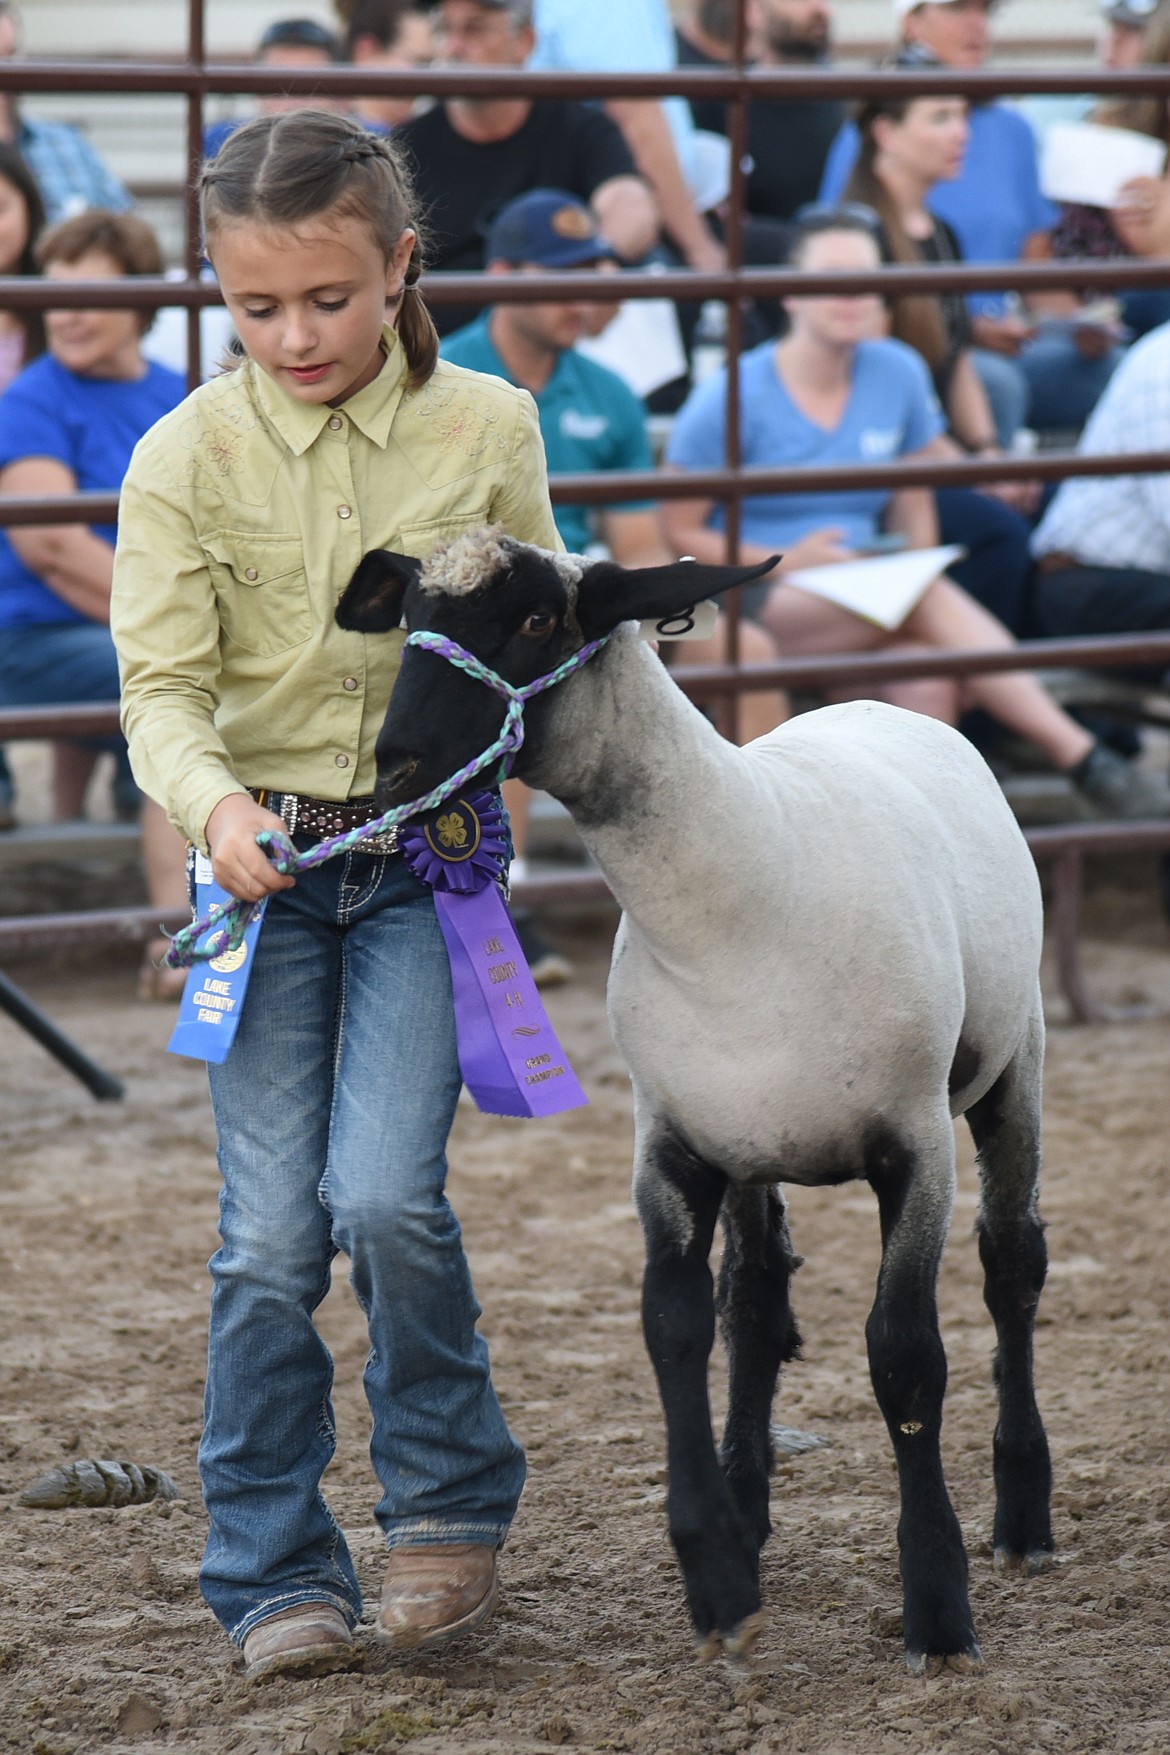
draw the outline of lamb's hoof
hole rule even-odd
[[[1023,1554],[997,1547],[994,1552],[993,1563],[995,1570],[1003,1574],[1017,1574],[1027,1577],[1035,1576],[1048,1570],[1053,1566],[1055,1557],[1052,1549],[1033,1549]]]
[[[745,1663],[749,1659],[751,1650],[764,1624],[763,1610],[747,1615],[736,1627],[725,1633],[717,1627],[696,1641],[696,1655],[700,1663],[708,1664],[721,1654],[735,1663]]]
[[[738,1663],[746,1662],[750,1657],[751,1651],[764,1625],[764,1616],[762,1610],[745,1617],[739,1626],[723,1637],[724,1650],[729,1659]]]
[[[974,1675],[983,1673],[985,1666],[980,1649],[976,1643],[963,1652],[943,1654],[908,1651],[906,1655],[907,1666],[913,1676],[928,1678],[937,1676],[947,1669],[962,1675]]]

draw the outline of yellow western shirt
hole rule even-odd
[[[338,629],[333,611],[364,553],[378,547],[422,557],[463,531],[495,522],[520,539],[558,550],[535,406],[527,392],[441,361],[422,389],[408,389],[404,351],[389,326],[384,332],[385,362],[378,378],[339,407],[302,403],[287,395],[251,362],[201,387],[151,429],[136,448],[122,491],[110,614],[122,675],[123,719],[136,778],[184,834],[204,848],[207,817],[223,796],[257,786],[339,800],[371,794],[375,778],[374,747],[399,664],[402,634],[363,635]]]

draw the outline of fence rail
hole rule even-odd
[[[736,5],[733,66],[650,74],[568,74],[496,69],[266,69],[209,58],[205,44],[205,0],[187,0],[188,44],[186,59],[31,60],[5,64],[5,89],[16,93],[178,94],[186,98],[185,278],[43,283],[0,276],[0,309],[185,307],[190,384],[201,377],[199,312],[222,302],[217,287],[202,280],[195,172],[201,154],[204,98],[213,95],[317,94],[503,98],[648,99],[677,95],[727,101],[731,158],[726,273],[624,273],[618,278],[574,273],[492,278],[491,301],[721,298],[728,303],[728,354],[734,362],[742,348],[742,301],[805,294],[1137,289],[1170,285],[1170,264],[1137,260],[893,266],[871,273],[822,273],[741,266],[748,106],[758,100],[962,95],[976,102],[1014,95],[1170,96],[1170,68],[1111,71],[1091,66],[879,71],[854,67],[762,69],[746,67],[744,1]],[[1104,459],[1054,452],[1028,458],[934,460],[798,470],[745,468],[740,464],[738,373],[727,373],[726,468],[684,475],[662,470],[553,478],[552,499],[597,504],[633,498],[716,498],[727,504],[726,540],[729,559],[738,551],[740,501],[750,494],[914,486],[1167,472],[1170,457],[1157,451]],[[738,615],[733,598],[730,618],[733,662],[722,666],[678,666],[674,674],[697,699],[714,700],[769,686],[851,686],[896,678],[1033,667],[1155,666],[1170,662],[1170,635],[1036,643],[1014,651],[825,657],[743,668],[735,662]],[[1062,976],[1076,1016],[1101,1015],[1084,989],[1077,958],[1081,860],[1086,852],[1170,848],[1170,824],[1081,824],[1028,832],[1036,856],[1055,860],[1057,932]],[[96,936],[142,938],[156,930],[155,910],[132,909],[0,922],[0,947],[86,942]],[[116,709],[107,704],[0,712],[0,739],[106,734],[117,727]],[[113,522],[119,497],[111,493],[0,498],[0,527],[53,522]],[[435,304],[482,302],[488,289],[479,275],[429,274],[423,288]],[[601,880],[588,875],[529,883],[525,899],[567,899],[596,894]],[[1043,47],[1066,53],[1071,41]]]

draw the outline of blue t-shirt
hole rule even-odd
[[[959,177],[934,185],[926,201],[930,211],[951,226],[969,263],[1018,262],[1029,234],[1051,230],[1059,218],[1058,210],[1040,193],[1036,141],[1027,120],[1004,104],[974,105],[969,112],[970,136]],[[833,204],[842,198],[857,158],[859,138],[854,122],[845,122],[830,149],[822,179],[819,200]],[[970,294],[967,304],[974,313],[999,315],[1005,306],[1003,293]]]
[[[549,379],[535,399],[549,473],[649,469],[653,466],[642,403],[619,376],[570,347],[560,355]],[[442,340],[441,353],[450,363],[511,381],[490,336],[490,312]],[[590,540],[587,506],[559,504],[553,507],[555,523],[569,552],[583,553]],[[621,510],[641,509],[651,502],[625,503]]]
[[[767,467],[806,464],[818,466],[882,461],[919,451],[943,430],[944,423],[925,363],[912,349],[895,340],[863,341],[856,350],[851,393],[840,423],[832,432],[815,424],[794,404],[776,369],[774,340],[743,354],[740,361],[741,454],[744,465]],[[863,547],[877,532],[892,493],[886,488],[830,493],[817,491],[755,496],[742,501],[742,539],[768,549],[786,550],[812,531],[836,526],[844,530],[846,546]],[[713,374],[693,392],[678,414],[667,450],[667,461],[683,468],[705,469],[723,466],[726,424],[726,370]],[[711,529],[724,529],[724,510],[716,504],[707,522]]]
[[[147,430],[186,396],[186,382],[180,375],[151,361],[140,380],[119,381],[78,376],[46,353],[18,375],[0,397],[0,468],[23,458],[46,457],[60,461],[72,471],[80,491],[120,490],[134,447]],[[0,531],[0,628],[88,620],[47,587],[21,560],[4,531]],[[93,526],[94,534],[114,545],[117,525]]]

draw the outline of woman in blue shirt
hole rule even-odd
[[[788,297],[789,334],[740,358],[741,454],[745,466],[847,464],[920,454],[942,433],[943,422],[926,366],[918,355],[898,341],[876,338],[882,310],[875,294]],[[782,560],[744,607],[766,627],[784,656],[867,651],[893,645],[902,650],[1010,648],[1012,637],[988,612],[945,576],[934,580],[894,631],[788,582],[791,573],[858,557],[883,536],[900,536],[908,548],[929,548],[938,540],[933,494],[926,488],[874,488],[832,493],[812,491],[750,497],[743,501],[741,560],[749,565],[781,550]],[[967,707],[978,705],[1003,724],[1039,745],[1096,808],[1113,815],[1170,814],[1170,789],[1160,780],[1134,771],[1056,706],[1033,676],[1019,672],[896,682],[870,693],[955,724]],[[790,260],[811,271],[872,270],[880,264],[873,226],[854,209],[812,217],[798,232]],[[718,468],[724,459],[725,379],[721,372],[698,388],[679,412],[666,461],[680,468]],[[713,562],[724,559],[723,513],[712,499],[672,501],[662,515],[675,551]]]
[[[152,314],[125,310],[58,310],[45,313],[46,352],[15,378],[0,399],[0,494],[36,496],[119,489],[135,445],[152,424],[182,401],[186,385],[178,375],[142,357],[141,338]],[[119,700],[118,663],[109,630],[109,601],[116,527],[75,525],[13,527],[0,533],[0,705],[11,707]],[[136,216],[91,209],[49,230],[40,241],[36,257],[48,279],[68,280],[161,273],[162,257],[150,228]],[[146,801],[142,809],[144,848],[151,901],[166,911],[186,908],[183,844],[159,807]],[[58,753],[53,814],[60,819],[80,814],[94,749],[65,745]],[[175,990],[176,983],[147,963],[143,988],[152,996]]]

